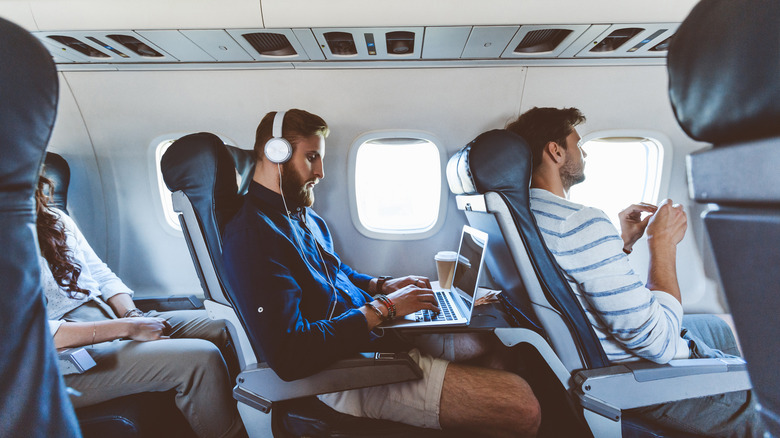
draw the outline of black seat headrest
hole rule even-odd
[[[679,28],[671,43],[668,55],[669,91],[671,102],[679,124],[691,138],[716,144],[725,144],[778,136],[780,132],[780,40],[780,3],[776,0],[702,0],[694,8]]]
[[[210,133],[202,132],[185,136],[175,141],[167,150],[161,159],[161,169],[165,183],[171,192],[180,190],[186,194],[200,219],[209,244],[214,249],[221,251],[221,233],[227,223],[241,206],[241,197],[238,191],[235,162],[231,153],[219,137]],[[215,236],[208,231],[213,229],[219,231]]]
[[[70,177],[70,169],[66,160],[58,154],[47,151],[44,164],[44,175],[54,183],[53,198],[53,206],[61,210],[65,211],[67,207],[67,200]]]
[[[480,135],[449,160],[447,168],[448,181],[453,192],[457,194],[466,194],[495,192],[506,202],[546,297],[563,315],[572,334],[580,346],[585,362],[590,367],[608,366],[609,362],[583,310],[554,258],[544,242],[530,208],[529,190],[533,159],[531,149],[523,138],[507,130],[491,130]]]
[[[0,337],[3,341],[3,354],[0,358],[0,407],[3,432],[10,436],[59,436],[68,437],[80,435],[72,405],[65,394],[54,353],[54,348],[49,331],[40,280],[39,250],[37,244],[34,194],[46,147],[50,138],[55,120],[58,100],[58,78],[51,55],[35,37],[17,25],[0,18],[0,135],[0,240],[0,274],[4,289],[12,292],[4,294],[0,314]]]

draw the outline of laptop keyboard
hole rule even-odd
[[[437,313],[426,309],[415,312],[415,321],[449,321],[457,319],[448,299],[444,296],[445,292],[441,291],[434,291],[435,295],[439,305],[441,312]]]

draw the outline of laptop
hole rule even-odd
[[[427,310],[422,310],[380,325],[383,328],[425,328],[445,326],[467,326],[470,322],[476,296],[487,246],[488,234],[468,226],[464,226],[461,235],[455,269],[450,290],[434,289],[434,293],[437,299],[441,312],[437,314]]]

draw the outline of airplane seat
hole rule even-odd
[[[58,364],[48,327],[40,279],[39,251],[35,229],[36,220],[34,195],[45,150],[50,138],[57,112],[58,96],[58,77],[51,55],[35,37],[17,25],[0,17],[0,90],[0,240],[2,247],[0,254],[0,277],[5,291],[0,309],[0,336],[3,352],[0,362],[0,427],[3,435],[33,437],[80,437],[78,424],[58,370]]]
[[[242,321],[254,315],[257,310],[243,308],[241,299],[233,294],[222,269],[222,246],[221,231],[240,207],[253,173],[254,151],[227,146],[213,133],[197,133],[182,137],[171,145],[162,158],[161,167],[165,183],[172,192],[174,210],[178,212],[185,238],[204,291],[206,308],[212,318],[224,319],[236,344],[241,369],[234,392],[242,419],[250,437],[267,437],[272,432],[276,437],[309,436],[325,437],[378,436],[387,437],[444,436],[440,432],[417,428],[397,423],[353,417],[336,412],[316,399],[313,395],[349,389],[397,382],[419,378],[420,370],[406,355],[365,353],[339,362],[315,375],[290,382],[283,381],[265,363],[258,363],[253,347],[259,344],[253,334],[247,332]],[[237,182],[236,173],[242,176],[240,188]]]
[[[67,199],[71,173],[70,168],[66,160],[59,154],[52,152],[47,152],[44,161],[44,174],[53,182],[52,201],[50,205],[63,211],[67,211]]]
[[[617,364],[610,363],[582,308],[560,268],[544,242],[530,208],[529,191],[532,162],[531,150],[520,136],[505,130],[492,130],[480,135],[452,157],[447,164],[448,183],[458,205],[471,225],[488,232],[490,257],[485,260],[491,273],[495,276],[503,293],[514,303],[528,302],[551,350],[542,355],[570,396],[569,403],[579,412],[587,433],[597,436],[654,437],[684,437],[693,435],[667,430],[631,414],[630,409],[665,402],[750,388],[743,361],[737,359],[727,364],[706,359],[696,359],[660,365],[645,361]]]
[[[738,2],[719,0],[701,0],[678,29],[668,53],[669,95],[678,123],[690,138],[713,145],[687,156],[687,171],[690,197],[698,203],[708,204],[703,219],[722,287],[730,308],[754,386],[754,394],[762,406],[761,413],[773,436],[780,436],[780,374],[777,370],[777,353],[780,349],[780,323],[775,314],[780,305],[780,296],[777,291],[780,275],[777,264],[780,259],[780,154],[780,35],[777,24],[780,19],[780,2],[769,0]]]
[[[175,395],[174,390],[160,393],[139,393],[110,400],[90,406],[80,408],[76,410],[83,437],[88,438],[101,438],[107,436],[119,438],[127,438],[157,436],[178,437],[193,436],[193,432],[179,410],[176,407],[174,399]],[[44,175],[54,182],[53,206],[63,211],[67,211],[67,203],[70,178],[70,168],[66,160],[57,153],[47,152],[44,161]]]

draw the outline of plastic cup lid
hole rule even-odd
[[[456,260],[458,256],[457,252],[453,251],[439,251],[435,256],[435,260],[440,261],[454,261]]]

